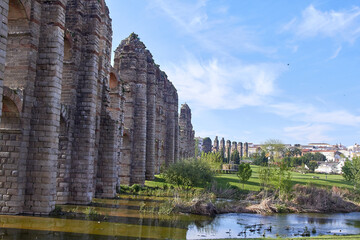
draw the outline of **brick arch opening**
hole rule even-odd
[[[10,0],[9,3],[9,9],[8,16],[8,20],[29,19],[30,14],[29,10],[30,12],[28,1],[14,0]]]
[[[67,37],[67,34],[64,39],[64,59],[65,63],[67,61],[71,61],[72,59],[72,45],[71,38]]]
[[[3,178],[0,188],[0,199],[7,201],[6,207],[0,208],[0,213],[12,214],[21,212],[22,200],[22,193],[18,177],[21,176],[20,160],[22,136],[20,112],[16,103],[9,96],[3,96],[2,102],[3,106],[2,111],[2,120],[0,124],[0,138],[1,162],[0,166],[1,178]]]
[[[2,120],[0,124],[0,128],[5,129],[21,129],[20,111],[19,111],[18,107],[14,101],[9,97],[5,96],[3,96],[2,104],[3,102],[2,111]]]
[[[64,41],[64,47],[63,51],[64,57],[63,65],[62,80],[61,99],[61,103],[67,105],[73,105],[75,104],[76,94],[76,82],[75,73],[74,54],[73,43],[72,38],[69,32],[65,32]]]
[[[29,68],[30,64],[29,61],[32,56],[34,51],[33,47],[32,36],[33,32],[30,31],[30,23],[29,18],[31,6],[30,1],[11,0],[9,1],[8,24],[8,29],[7,48],[5,66],[4,85],[14,89],[18,88],[22,89],[27,86]]]
[[[109,85],[110,89],[114,89],[118,87],[118,80],[115,74],[111,72],[110,71]]]

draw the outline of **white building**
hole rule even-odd
[[[319,173],[334,174],[341,174],[342,172],[342,168],[344,165],[344,161],[340,161],[342,162],[329,162],[321,163],[319,167],[316,170],[315,168],[315,172]]]

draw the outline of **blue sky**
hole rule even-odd
[[[341,143],[348,146],[359,142],[360,130],[360,108],[359,103],[360,81],[360,2],[356,0],[339,1],[315,0],[288,1],[280,0],[114,0],[107,0],[113,22],[113,49],[132,32],[136,32],[153,55],[156,63],[165,71],[178,90],[180,104],[186,102],[192,110],[192,120],[197,136],[213,138],[217,135],[235,141],[261,143],[269,139],[278,139],[290,144],[316,142]]]

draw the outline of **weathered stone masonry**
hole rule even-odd
[[[115,52],[114,65],[115,70],[119,75],[123,83],[125,97],[124,108],[124,131],[122,149],[122,160],[120,166],[120,182],[123,184],[143,184],[146,179],[152,179],[155,173],[158,173],[161,165],[167,165],[174,162],[178,159],[178,116],[177,112],[178,104],[178,97],[176,89],[173,85],[167,78],[166,74],[160,70],[158,65],[155,64],[151,54],[143,43],[139,39],[137,35],[133,33],[127,39],[123,40]]]
[[[8,11],[9,5],[8,0],[4,0],[0,2],[0,96],[2,96],[3,92],[3,84],[5,65],[5,60],[6,52],[7,38],[8,26],[7,28],[8,16]],[[0,120],[1,122],[2,108],[2,98],[0,98]]]
[[[195,132],[192,125],[191,120],[191,110],[187,104],[185,103],[186,104],[182,104],[180,112],[179,123],[179,134],[179,149],[180,159],[184,159],[194,157],[195,155]]]
[[[240,159],[248,157],[249,153],[248,152],[248,144],[246,141],[244,144],[241,142],[232,142],[229,140],[226,141],[226,145],[224,138],[221,139],[219,145],[218,136],[216,136],[214,142],[213,141],[212,151],[215,152],[220,152],[225,156],[223,157],[229,158],[236,149],[239,154]]]
[[[108,10],[103,0],[2,0],[0,4],[0,183],[0,213],[5,214],[27,213],[46,214],[52,210],[56,203],[88,204],[94,197],[114,197],[116,188],[120,184],[144,183],[145,179],[151,179],[163,164],[170,164],[178,159],[179,149],[178,96],[175,88],[154,62],[150,53],[140,41],[132,35],[120,45],[115,57],[115,68],[111,68],[112,28]]]
[[[104,2],[96,0],[42,1],[20,0],[1,1],[1,68],[0,80],[4,82],[4,93],[0,92],[3,105],[0,129],[0,213],[49,213],[53,208],[55,203],[89,203],[95,194],[101,197],[114,197],[117,176],[116,159],[118,151],[120,116],[111,116],[108,109],[111,48],[111,22]],[[6,47],[5,69],[3,68],[5,52],[4,43]]]

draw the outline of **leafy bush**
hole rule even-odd
[[[217,153],[212,152],[206,153],[203,152],[201,155],[201,156],[200,160],[209,164],[211,169],[216,170],[220,170],[223,162],[224,160],[224,158],[220,152],[215,152]]]
[[[281,197],[288,197],[291,192],[292,187],[291,178],[291,174],[286,164],[282,164],[279,166],[273,165],[266,167],[264,167],[260,168],[259,175],[260,183],[263,188],[265,191],[265,197],[267,197],[267,191],[269,190],[273,190],[277,192],[280,198]]]
[[[266,166],[268,163],[268,157],[266,155],[265,151],[261,151],[261,153],[257,153],[253,154],[253,164],[255,165],[262,166]]]
[[[243,184],[243,190],[244,188],[244,184],[247,180],[248,181],[252,174],[252,170],[249,163],[241,163],[238,168],[237,176],[238,176],[240,180]]]
[[[315,161],[311,161],[308,163],[308,167],[311,172],[314,172],[317,167],[319,166],[317,162]]]
[[[208,163],[194,159],[190,159],[175,163],[166,168],[162,174],[162,175],[166,182],[177,186],[177,188],[185,190],[189,190],[196,186],[202,186],[212,181],[215,173],[211,169]]]
[[[135,193],[137,193],[143,188],[138,184],[133,184],[130,188],[131,191]]]
[[[343,176],[345,180],[349,181],[354,184],[354,189],[359,190],[360,190],[360,157],[354,157],[352,161],[347,160],[342,168]]]

